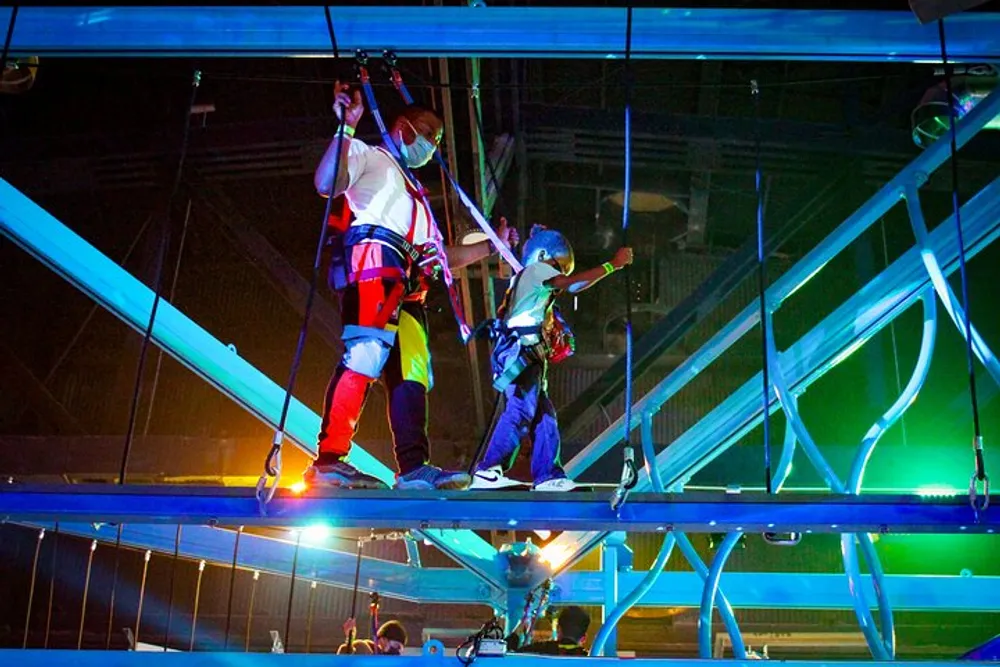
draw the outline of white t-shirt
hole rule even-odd
[[[512,297],[506,320],[507,324],[512,327],[527,327],[540,326],[545,322],[546,314],[554,289],[546,284],[550,279],[562,275],[560,271],[547,263],[539,261],[528,265],[518,275],[511,279],[511,286],[517,281],[516,289]]]
[[[356,218],[352,225],[376,225],[387,228],[407,239],[416,206],[417,214],[412,243],[417,246],[432,241],[434,233],[428,214],[421,202],[415,200],[406,187],[406,180],[401,168],[392,156],[382,149],[370,146],[360,140],[351,139],[347,163],[350,182],[344,194]]]

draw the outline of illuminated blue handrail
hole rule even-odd
[[[947,312],[965,341],[967,341],[966,331],[964,323],[965,311],[954,292],[946,280],[929,239],[928,232],[920,203],[919,193],[914,182],[907,186],[904,196],[912,228],[921,248],[921,257],[933,285]],[[974,352],[995,382],[1000,386],[1000,362],[973,325],[970,325]]]
[[[937,310],[933,290],[927,289],[920,296],[923,306],[923,330],[920,350],[916,364],[907,385],[895,402],[873,425],[865,435],[859,449],[854,458],[845,491],[851,494],[860,494],[865,468],[876,445],[887,430],[892,427],[903,414],[914,402],[928,375],[932,359],[937,329]]]
[[[897,204],[905,189],[918,174],[930,174],[944,164],[951,152],[948,138],[942,138],[932,144],[836,229],[823,241],[773,283],[766,293],[767,304],[774,309],[779,308],[788,297],[804,285],[845,248]],[[755,300],[644,396],[635,402],[630,429],[639,427],[642,413],[655,413],[671,398],[747,333],[759,324],[759,300]],[[564,466],[568,475],[574,479],[587,470],[622,439],[624,419],[618,418]],[[982,101],[956,124],[957,146],[962,147],[989,122],[1000,115],[1000,88]]]
[[[789,387],[780,363],[780,356],[775,343],[772,311],[768,310],[767,315],[768,321],[765,334],[768,353],[768,363],[772,384],[789,424],[793,430],[805,453],[832,491],[843,494],[845,488],[843,483],[822,454],[804,423],[798,410],[797,400],[795,400]]]
[[[775,471],[774,484],[774,492],[777,493],[781,491],[792,471],[793,460],[794,458],[796,441],[795,432],[791,422],[786,420],[785,431],[781,454]],[[796,396],[789,397],[793,402],[797,401]]]
[[[699,638],[699,653],[701,658],[707,659],[713,657],[712,634],[712,621],[713,603],[719,590],[719,583],[723,569],[732,551],[744,533],[735,531],[727,534],[717,551],[706,579],[701,600],[698,626]],[[737,648],[734,642],[734,652],[742,652],[737,657],[741,659],[746,659],[744,647]]]
[[[849,587],[859,624],[875,657],[885,661],[895,656],[895,629],[891,605],[884,584],[884,574],[870,535],[866,533],[844,533],[841,537],[841,550]],[[921,346],[916,364],[907,385],[894,403],[867,432],[855,456],[847,484],[846,493],[860,494],[864,472],[871,455],[880,438],[903,414],[914,402],[927,377],[931,363],[937,330],[937,312],[933,289],[926,289],[921,296],[923,307],[923,330]],[[855,549],[855,539],[859,543],[866,561],[869,565],[873,586],[876,594],[881,622],[881,634],[875,627],[870,607],[862,591],[862,578]]]
[[[905,253],[787,350],[781,358],[795,391],[802,391],[855,351],[913,303],[930,283],[921,261],[919,248],[915,247]],[[666,487],[675,490],[759,424],[761,418],[760,377],[758,373],[672,443],[670,447],[659,453],[656,462]],[[636,404],[637,413],[654,412],[705,365],[723,352],[745,332],[744,324],[754,324],[756,305],[750,304],[744,313],[688,359]],[[1000,179],[995,179],[962,206],[962,220],[967,242],[967,254],[970,258],[1000,236]],[[581,554],[600,541],[600,533],[563,533],[546,548],[569,555],[561,558],[565,567],[576,562]],[[958,248],[955,234],[943,229],[954,222],[951,216],[930,234],[930,242],[949,274],[956,269]],[[588,448],[591,455],[621,429],[619,420],[609,426]],[[636,492],[650,488],[649,476],[642,471]],[[770,407],[772,412],[780,408],[772,395]]]
[[[854,605],[857,619],[873,657],[879,660],[893,660],[895,647],[894,626],[891,620],[891,614],[883,584],[884,574],[870,537],[867,533],[856,534],[846,533],[841,536],[841,550],[848,578],[849,589]],[[854,544],[856,537],[862,547],[862,551],[871,571],[871,576],[879,602],[880,613],[883,623],[883,630],[891,637],[887,640],[879,633],[861,587],[860,569]]]
[[[604,655],[605,645],[618,623],[630,609],[638,603],[655,584],[671,556],[676,539],[673,534],[669,534],[664,537],[662,545],[650,569],[642,580],[607,616],[592,644],[589,655],[599,657]]]
[[[738,659],[746,659],[746,648],[731,605],[728,599],[716,584],[712,599],[718,606],[720,615],[726,628],[732,645],[734,656]],[[704,563],[685,533],[678,532],[674,534],[682,553],[705,584],[703,588],[703,596],[709,581],[710,575],[709,569]]]

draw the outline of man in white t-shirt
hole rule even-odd
[[[433,384],[424,305],[434,264],[442,262],[441,251],[445,251],[448,268],[457,269],[487,257],[493,250],[489,242],[445,248],[420,184],[410,171],[429,163],[442,138],[443,124],[433,112],[413,106],[406,107],[391,126],[389,140],[382,146],[370,146],[352,137],[364,110],[359,90],[350,97],[347,86],[336,82],[334,110],[342,124],[315,172],[315,186],[322,197],[343,195],[355,218],[343,235],[332,262],[342,269],[338,279],[330,278],[340,296],[345,351],[326,392],[317,458],[304,474],[306,484],[356,488],[384,488],[382,481],[358,471],[347,459],[371,383],[380,378],[385,386],[397,468],[396,489],[466,489],[471,479],[465,471],[446,471],[430,464],[427,431],[427,393]],[[516,233],[503,222],[496,233],[506,244],[516,244]]]
[[[573,248],[561,233],[536,226],[523,247],[523,271],[512,278],[501,309],[502,324],[492,360],[496,388],[504,393],[505,407],[494,428],[484,458],[478,463],[470,489],[495,489],[522,486],[522,482],[508,478],[505,473],[513,466],[523,437],[530,437],[533,444],[531,467],[534,491],[571,491],[576,485],[565,476],[560,459],[561,444],[556,412],[547,392],[548,359],[554,353],[552,342],[559,327],[553,308],[555,297],[564,291],[577,295],[612,273],[631,263],[633,256],[631,248],[620,248],[610,262],[574,274]]]

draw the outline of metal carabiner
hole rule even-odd
[[[984,473],[980,479],[978,472],[974,472],[970,480],[969,492],[970,504],[977,513],[985,511],[989,507],[990,501],[990,483],[989,476]],[[978,486],[978,481],[982,481],[982,491],[980,492]]]

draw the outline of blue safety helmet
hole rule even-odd
[[[568,275],[574,271],[575,262],[573,249],[566,237],[559,232],[536,225],[532,229],[529,237],[523,246],[522,257],[522,264],[527,265],[540,261],[555,260],[563,274]]]

